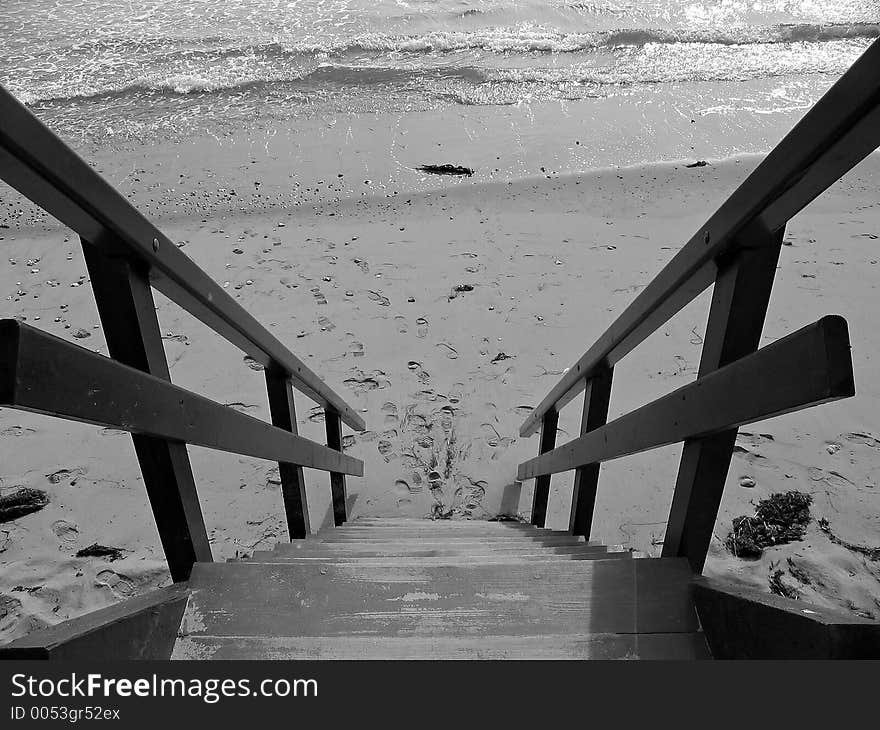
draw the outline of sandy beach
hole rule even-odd
[[[523,138],[522,111],[469,115],[471,127],[434,116],[407,116],[401,128],[378,116],[292,126],[271,142],[261,133],[238,139],[202,137],[88,150],[88,157],[189,255],[362,413],[369,430],[345,435],[347,452],[365,461],[366,478],[348,480],[350,514],[427,516],[437,510],[475,519],[530,511],[532,484],[515,481],[517,464],[535,454],[538,438],[518,439],[518,426],[569,365],[592,343],[759,161],[757,155],[741,155],[688,169],[697,155],[671,163],[614,167],[578,174],[597,153],[593,127],[554,104],[545,121],[558,120],[559,137]],[[857,397],[744,428],[732,464],[706,571],[768,590],[772,574],[806,601],[880,617],[880,568],[856,547],[880,546],[880,336],[873,320],[877,294],[880,160],[875,154],[795,219],[788,230],[762,344],[768,343],[828,313],[841,314],[850,322]],[[0,639],[8,639],[169,582],[128,434],[1,410],[2,494],[24,486],[46,490],[51,503],[40,512],[0,525]],[[78,240],[4,189],[0,204],[4,257],[0,267],[4,313],[106,354]],[[216,561],[267,548],[285,537],[277,465],[191,447],[190,452]],[[681,447],[672,447],[603,465],[594,529],[595,539],[659,555]],[[174,382],[261,419],[268,416],[263,377],[244,355],[157,294],[158,311]],[[696,372],[708,304],[708,291],[617,366],[610,416],[620,415],[691,380]],[[736,559],[723,546],[733,520],[772,493],[796,489],[814,497],[805,540],[767,550],[759,561]],[[312,526],[331,523],[328,477],[307,471]],[[566,528],[571,476],[554,476],[547,526]],[[477,169],[473,178],[430,177],[413,169],[424,161],[466,164]],[[323,440],[322,411],[297,397],[301,434]],[[74,557],[76,551],[96,542],[124,550],[119,560]],[[577,433],[580,406],[576,400],[562,412],[560,441]],[[443,475],[442,489],[429,489],[427,475],[434,469]]]

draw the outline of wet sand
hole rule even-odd
[[[426,515],[436,508],[479,519],[499,513],[529,513],[532,485],[515,482],[517,464],[535,453],[538,439],[518,439],[518,426],[567,368],[594,341],[758,162],[747,156],[689,169],[680,162],[568,175],[531,157],[529,178],[514,180],[432,178],[388,169],[367,178],[362,162],[294,169],[285,157],[250,157],[253,147],[210,158],[211,141],[100,157],[98,165],[200,265],[365,416],[367,432],[346,435],[347,452],[365,461],[366,479],[349,479],[351,515]],[[857,392],[852,399],[746,427],[738,442],[706,571],[767,589],[770,574],[783,570],[782,580],[806,600],[880,617],[880,567],[862,554],[832,542],[814,520],[825,516],[836,536],[857,545],[880,546],[880,337],[875,320],[880,249],[879,161],[875,155],[798,217],[789,228],[762,343],[766,344],[828,313],[842,314],[850,323]],[[11,638],[169,581],[128,435],[3,409],[0,414],[3,495],[25,486],[47,490],[51,504],[34,514],[0,525],[0,638]],[[3,315],[15,317],[106,354],[78,240],[67,232],[38,221],[11,196],[4,196],[0,290],[7,299]],[[277,469],[267,462],[190,448],[215,560],[269,547],[285,534]],[[604,465],[594,526],[594,537],[658,555],[681,447],[672,447]],[[158,311],[174,382],[258,417],[268,417],[263,379],[244,355],[157,294]],[[709,301],[707,292],[616,368],[612,418],[694,379]],[[732,520],[771,493],[792,489],[813,495],[812,521],[804,541],[768,550],[758,562],[735,559],[722,548]],[[330,519],[328,477],[307,470],[312,524],[318,528]],[[571,476],[553,479],[548,525],[566,525]],[[301,434],[322,440],[321,411],[297,397]],[[124,549],[126,557],[112,562],[72,555],[94,542]],[[560,441],[576,435],[580,405],[576,400],[562,413]],[[475,163],[449,150],[411,162]]]

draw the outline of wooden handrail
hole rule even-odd
[[[341,447],[329,448],[172,384],[166,380],[146,373],[17,321],[0,319],[0,405],[126,431],[289,464],[356,476],[363,476],[363,462],[341,452]]]
[[[364,419],[186,255],[81,158],[0,85],[0,177],[88,241],[111,256],[123,258],[148,270],[151,285],[265,366],[281,370],[289,376],[297,389],[325,408],[339,414],[346,424],[357,430],[365,430]]]
[[[536,432],[548,411],[560,409],[580,392],[594,372],[614,365],[714,282],[719,257],[731,253],[732,248],[749,246],[748,237],[737,237],[747,226],[756,225],[771,232],[779,229],[794,215],[880,145],[880,43],[879,39],[873,43],[853,65],[719,208],[594,344],[563,376],[522,424],[519,435],[526,437]]]
[[[765,347],[554,449],[519,465],[518,478],[522,480],[566,471],[729,429],[853,395],[855,391],[847,325],[841,316],[827,316]]]

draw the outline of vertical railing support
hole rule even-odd
[[[306,488],[302,466],[279,461],[279,477],[281,482],[282,496],[290,540],[306,538],[310,533],[310,526]],[[293,392],[288,374],[270,367],[265,369],[265,374],[271,418],[273,425],[298,435],[298,427]]]
[[[330,478],[332,502],[335,526],[340,526],[347,521],[346,502],[347,498],[345,474],[330,471]],[[325,422],[328,447],[341,452],[342,448],[341,419],[338,413],[330,410],[325,410]]]
[[[587,541],[590,536],[600,469],[601,464],[595,463],[577,469],[575,473],[569,528],[572,535],[582,535]],[[613,367],[606,367],[597,371],[586,382],[580,433],[582,435],[603,425],[607,422],[613,374]]]
[[[768,306],[785,228],[772,232],[753,224],[737,236],[743,245],[730,260],[719,262],[703,346],[698,378],[715,370],[757,350]],[[663,557],[687,557],[693,570],[698,573],[702,572],[708,550],[735,444],[738,429],[731,429],[718,434],[685,441],[683,449],[662,552]]]
[[[543,528],[545,525],[551,479],[551,475],[544,475],[536,478],[534,488],[531,520],[532,524]],[[552,450],[555,446],[558,424],[558,412],[554,407],[544,415],[541,427],[539,449],[539,455]]]
[[[159,534],[172,578],[175,582],[187,580],[194,562],[210,562],[212,557],[186,445],[152,437],[132,434],[132,439]],[[137,271],[124,261],[107,257],[95,246],[83,239],[82,247],[110,356],[120,362],[169,381],[170,376],[148,276],[145,271]]]

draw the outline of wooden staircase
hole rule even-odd
[[[513,522],[361,518],[342,526],[234,562],[195,564],[190,581],[191,592],[172,657],[178,659],[481,659],[556,658],[579,659],[645,658],[682,659],[710,658],[689,593],[692,574],[685,558],[636,559],[631,552],[609,548],[572,535]]]

